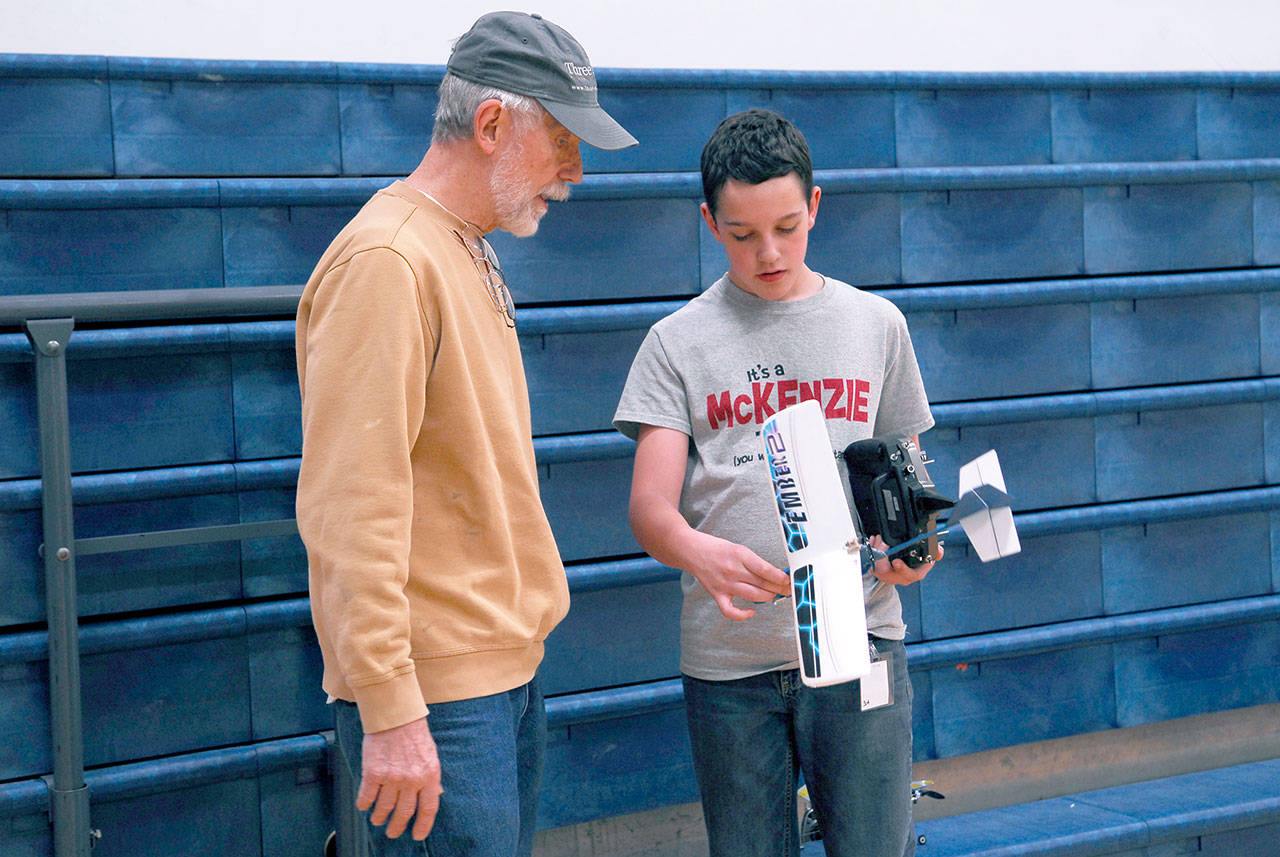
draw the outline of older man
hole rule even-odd
[[[377,193],[336,237],[306,285],[297,316],[297,360],[302,396],[303,452],[297,499],[298,524],[308,551],[313,618],[324,660],[324,688],[335,701],[337,728],[360,785],[356,803],[386,835],[370,837],[376,854],[421,854],[424,837],[431,856],[530,854],[545,741],[545,715],[536,677],[547,635],[568,610],[565,574],[539,497],[527,395],[511,297],[485,233],[500,228],[521,236],[534,234],[550,200],[561,200],[582,176],[579,141],[608,150],[634,145],[636,140],[598,106],[593,69],[582,47],[563,29],[535,15],[505,12],[483,16],[456,43],[442,84],[431,145],[414,173]]]

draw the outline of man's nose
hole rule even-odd
[[[583,176],[582,162],[580,152],[580,144],[576,140],[570,148],[568,153],[564,159],[559,174],[562,180],[572,183],[579,183]]]

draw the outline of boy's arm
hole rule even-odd
[[[666,565],[691,573],[715,600],[723,614],[729,619],[744,620],[754,616],[754,610],[733,605],[732,598],[736,596],[752,602],[768,601],[775,595],[790,595],[790,580],[788,574],[765,561],[748,548],[693,529],[678,510],[687,465],[689,436],[677,430],[643,424],[639,430],[630,501],[630,524],[639,543],[653,558]]]

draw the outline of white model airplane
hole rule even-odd
[[[994,449],[960,468],[958,498],[947,526],[919,535],[883,551],[872,549],[846,501],[820,404],[811,400],[784,409],[765,422],[762,435],[791,574],[797,644],[803,683],[812,686],[825,686],[864,677],[871,669],[862,578],[878,558],[895,556],[917,542],[961,526],[983,563],[1019,552],[1020,548],[1006,489]]]

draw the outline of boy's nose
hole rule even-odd
[[[773,261],[781,256],[776,243],[772,239],[766,238],[760,244],[758,256],[760,261]]]

